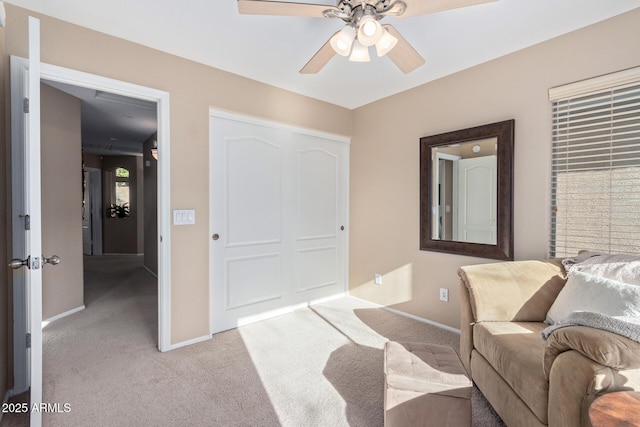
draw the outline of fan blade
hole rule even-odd
[[[315,74],[319,72],[333,57],[336,53],[332,46],[330,44],[330,38],[316,53],[307,63],[300,71],[300,74]]]
[[[287,16],[324,17],[323,12],[327,10],[334,10],[339,13],[340,11],[336,6],[302,3],[297,3],[277,1],[249,0],[237,0],[239,14],[246,14],[268,15]]]
[[[392,35],[398,39],[397,45],[386,54],[398,68],[403,72],[407,74],[413,71],[424,64],[425,60],[413,47],[393,26],[387,24],[382,26]]]
[[[406,11],[398,17],[404,18],[418,15],[427,14],[448,10],[482,4],[492,2],[498,0],[431,0],[427,1],[423,0],[402,0],[407,4]]]

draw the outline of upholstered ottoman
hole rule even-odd
[[[447,346],[417,343],[402,343],[390,341],[385,344],[384,355],[384,374],[385,378],[384,401],[384,427],[414,427],[421,426],[458,427],[471,425],[471,405],[472,385],[458,356],[454,350]]]

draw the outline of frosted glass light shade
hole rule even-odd
[[[352,45],[356,35],[355,29],[351,26],[347,25],[342,30],[337,33],[331,38],[330,43],[335,52],[340,55],[344,56],[348,56],[351,51]]]
[[[383,29],[380,24],[372,15],[366,15],[361,18],[359,22],[358,35],[358,41],[365,46],[372,46],[377,42],[381,35]]]
[[[367,45],[366,46],[361,43],[356,39],[353,43],[351,54],[349,60],[355,62],[369,62],[370,58]]]
[[[381,57],[385,55],[395,47],[398,41],[396,37],[390,34],[387,30],[383,28],[381,38],[380,36],[379,40],[375,43],[377,55]]]

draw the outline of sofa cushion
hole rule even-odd
[[[474,347],[501,376],[504,380],[525,403],[541,422],[547,424],[548,396],[548,383],[543,371],[544,342],[541,337],[541,331],[547,326],[541,322],[482,322],[474,325]]]
[[[579,271],[572,271],[564,287],[552,305],[547,314],[546,323],[554,324],[564,319],[574,311],[589,311],[604,314],[610,316],[640,316],[640,286],[631,285],[607,278],[589,274]]]

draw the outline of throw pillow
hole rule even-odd
[[[599,313],[611,316],[640,316],[640,286],[632,285],[574,270],[569,276],[567,282],[547,313],[545,323],[554,324],[576,311],[587,311]]]

